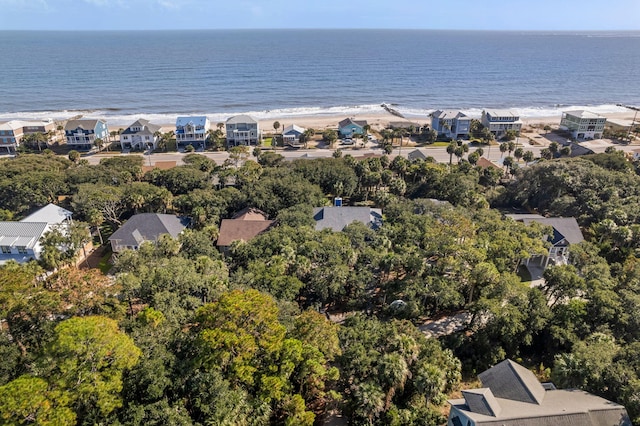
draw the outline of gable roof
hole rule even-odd
[[[409,152],[407,156],[408,160],[413,161],[419,159],[425,160],[429,157],[426,150],[418,149],[414,149],[413,151]]]
[[[106,123],[102,120],[94,119],[79,119],[77,120],[71,120],[67,122],[64,129],[65,131],[74,130],[78,128],[81,128],[85,130],[94,130],[99,122]]]
[[[577,244],[585,240],[576,219],[572,217],[564,218],[534,218],[522,218],[523,223],[527,224],[534,222],[553,227],[554,233],[551,243],[556,244],[565,238],[569,244]]]
[[[147,119],[139,119],[133,123],[125,129],[122,133],[124,135],[132,134],[149,135],[153,135],[155,132],[160,130],[161,126],[150,123]],[[141,127],[141,130],[137,131],[130,130],[134,127]]]
[[[459,119],[466,118],[470,120],[471,118],[467,116],[467,115],[460,111],[454,110],[435,110],[431,115],[433,118],[445,120],[443,119]]]
[[[153,213],[145,213],[132,216],[127,222],[109,237],[109,241],[115,241],[118,246],[138,246],[144,241],[156,241],[162,234],[167,234],[175,238],[182,232],[189,223],[188,219],[179,217],[174,215]]]
[[[267,220],[267,215],[258,209],[247,207],[234,215],[232,219],[223,219],[221,222],[219,236],[216,245],[220,247],[230,246],[232,242],[240,240],[244,241],[248,241],[269,229],[276,222],[272,220]]]
[[[294,124],[284,127],[283,134],[287,134],[290,132],[294,132],[300,134],[304,133],[306,129],[301,127]]]
[[[354,124],[360,127],[363,127],[368,124],[366,120],[355,120],[351,118],[347,118],[339,122],[339,127],[342,128],[347,126],[351,124]]]
[[[227,119],[226,124],[236,124],[253,123],[257,123],[257,121],[248,115],[244,114],[240,115],[233,116]]]
[[[36,245],[49,225],[45,222],[22,222],[4,221],[0,223],[0,246],[21,247],[25,247],[31,249]]]
[[[484,157],[480,157],[478,160],[476,165],[481,168],[495,168],[499,170],[502,170],[502,168],[491,161]]]
[[[44,222],[48,224],[58,224],[63,222],[71,218],[73,214],[72,212],[61,207],[50,203],[24,218],[19,222]]]
[[[520,365],[508,359],[479,374],[478,377],[484,386],[491,389],[492,393],[497,397],[518,401],[539,404],[543,402],[545,394],[545,390],[532,372]]]
[[[183,127],[191,123],[195,126],[206,126],[208,120],[206,116],[181,116],[176,118],[176,127]]]
[[[315,229],[318,230],[329,228],[336,232],[340,232],[348,225],[354,222],[358,221],[375,229],[379,228],[382,224],[382,209],[374,209],[367,207],[356,207],[342,206],[340,207],[324,207],[314,208],[313,213],[313,217],[316,222]]]
[[[568,111],[563,111],[564,114],[583,119],[601,119],[606,118],[603,116],[589,111],[583,110],[572,110]]]

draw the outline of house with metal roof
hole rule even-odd
[[[94,147],[96,139],[100,139],[106,142],[109,136],[109,133],[106,121],[95,119],[81,119],[77,120],[69,120],[66,124],[64,129],[67,145],[73,149],[82,150],[89,150]]]
[[[222,252],[226,252],[234,241],[248,241],[271,228],[276,222],[272,220],[269,220],[267,214],[255,208],[246,208],[235,214],[231,219],[223,219],[221,222],[219,236],[216,245]]]
[[[150,149],[148,148],[156,149],[159,138],[157,134],[160,130],[160,126],[151,123],[147,120],[143,119],[138,119],[120,134],[120,143],[123,150],[128,149],[141,150]]]
[[[460,111],[450,110],[436,110],[431,115],[431,127],[439,134],[449,138],[456,139],[468,138],[470,129],[471,119],[470,117]]]
[[[313,218],[316,222],[315,229],[317,230],[330,229],[336,232],[340,232],[348,225],[355,222],[360,222],[374,229],[378,229],[382,224],[382,210],[368,207],[362,207],[342,206],[342,199],[335,199],[334,206],[328,207],[319,207],[313,209]]]
[[[360,135],[364,134],[364,127],[368,125],[367,120],[357,120],[350,118],[346,118],[338,123],[339,134],[343,137],[349,138],[354,136],[352,135]]]
[[[557,390],[552,383],[541,384],[532,372],[511,360],[506,360],[478,375],[483,388],[462,391],[463,398],[449,400],[451,408],[446,426],[572,426],[576,425],[587,426],[631,426],[631,422],[624,406],[615,403],[580,390]]]
[[[607,121],[606,117],[588,111],[580,110],[576,110],[572,111],[563,111],[559,128],[566,131],[570,132],[573,138],[577,140],[594,139],[600,139],[604,131],[605,125]]]
[[[176,128],[175,132],[176,142],[178,146],[184,146],[191,145],[195,148],[204,147],[206,146],[207,133],[210,128],[210,120],[205,116],[182,116],[176,118]]]
[[[296,125],[292,124],[284,128],[282,134],[283,141],[285,145],[296,146],[301,145],[300,138],[304,133],[306,129]]]
[[[261,136],[259,123],[253,118],[247,115],[238,115],[228,118],[225,125],[227,145],[230,146],[244,145],[248,146],[253,145],[259,145],[261,142]]]
[[[536,214],[507,214],[506,217],[522,222],[527,225],[533,222],[538,223],[542,225],[551,227],[552,233],[544,237],[550,244],[549,252],[547,256],[536,256],[527,260],[527,264],[532,262],[537,263],[546,267],[551,262],[557,265],[564,264],[568,264],[570,245],[582,242],[584,238],[576,219],[572,217],[555,217],[549,218]]]
[[[518,133],[521,131],[523,123],[520,119],[520,116],[509,110],[485,110],[482,114],[481,123],[490,130],[491,133],[498,139],[504,136],[508,130],[512,130]]]
[[[189,219],[168,214],[148,213],[138,214],[133,216],[127,221],[115,232],[107,239],[111,242],[112,251],[116,253],[126,249],[137,250],[143,242],[156,242],[163,235],[168,235],[173,238],[177,238],[182,231],[189,225]]]
[[[70,221],[72,216],[72,212],[52,204],[48,205],[40,209],[18,222],[12,221],[4,221],[0,222],[0,265],[12,260],[21,263],[40,259],[42,248],[40,241],[45,234],[56,226],[60,226]]]

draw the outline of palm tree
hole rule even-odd
[[[507,142],[507,148],[510,156],[514,149],[515,151],[516,146],[515,142],[511,141]]]
[[[452,158],[455,152],[456,148],[458,148],[458,146],[456,142],[452,141],[453,142],[450,142],[446,149],[446,151],[450,156],[450,160],[449,165],[453,164],[452,163]]]
[[[517,147],[514,152],[514,156],[518,162],[523,156],[524,154],[524,151],[522,147]]]
[[[549,150],[553,155],[554,156],[558,153],[559,149],[559,144],[556,142],[551,142],[548,147]]]
[[[569,146],[565,146],[560,149],[560,154],[563,156],[567,156],[567,157],[571,155],[571,147]]]
[[[508,170],[506,171],[510,171],[512,166],[514,165],[514,161],[513,157],[508,156],[504,158],[503,163],[504,167]]]
[[[506,151],[507,153],[508,147],[509,146],[505,143],[501,143],[499,148],[501,153],[501,159]]]
[[[545,148],[540,151],[540,153],[541,157],[547,160],[551,160],[552,159],[554,155],[550,148]]]
[[[315,130],[313,128],[309,128],[304,131],[303,136],[304,141],[305,149],[308,147],[308,141],[310,141],[315,134]]]
[[[534,155],[532,151],[529,150],[525,152],[524,153],[522,157],[524,161],[528,163],[534,160]]]
[[[104,221],[103,213],[96,209],[93,209],[88,212],[87,217],[88,223],[95,228],[98,233],[101,245],[105,244],[104,243],[100,228]]]

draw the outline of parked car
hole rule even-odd
[[[342,143],[345,145],[352,145],[354,143],[353,139],[349,138],[345,138],[347,139],[343,139]]]

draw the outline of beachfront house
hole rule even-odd
[[[247,145],[245,146],[261,144],[261,137],[259,123],[251,117],[247,115],[239,115],[228,118],[226,122],[226,137],[228,146]]]
[[[14,120],[0,124],[0,148],[6,149],[8,153],[14,153],[21,143],[23,138],[29,135],[38,133],[44,135],[46,142],[58,140],[55,132],[56,128],[55,122],[50,119],[39,121],[20,121]]]
[[[175,134],[176,138],[176,142],[178,146],[186,146],[191,145],[195,148],[204,148],[206,144],[207,133],[210,128],[210,122],[206,116],[183,116],[181,117],[177,117]]]
[[[231,245],[235,241],[248,241],[268,230],[274,225],[275,221],[269,220],[267,214],[257,209],[248,207],[235,214],[231,219],[224,219],[221,221],[219,235],[216,245],[222,253],[226,253]]]
[[[510,360],[506,360],[477,375],[483,388],[466,390],[462,390],[462,398],[448,401],[451,406],[447,426],[478,426],[482,425],[501,426],[524,426],[535,425],[539,426],[566,425],[598,426],[604,425],[631,426],[631,422],[624,406],[578,389],[558,390],[553,383],[541,383],[532,372],[521,365]]]
[[[189,224],[189,219],[168,214],[148,213],[134,215],[128,220],[115,232],[109,238],[113,253],[117,253],[125,249],[138,250],[142,243],[147,242],[155,243],[163,235],[168,235],[172,238],[177,238],[180,234]]]
[[[471,118],[460,111],[448,110],[436,110],[431,115],[431,128],[436,131],[438,135],[453,139],[464,139],[468,138],[471,122]]]
[[[598,139],[602,137],[606,122],[606,117],[604,117],[592,112],[581,110],[563,112],[560,124],[560,129],[570,132],[574,140]]]
[[[124,130],[120,135],[120,143],[123,150],[131,149],[135,150],[156,149],[158,141],[160,137],[159,132],[161,127],[151,123],[147,120],[143,119],[139,119]]]
[[[512,130],[518,133],[520,132],[523,124],[518,115],[508,110],[485,110],[482,114],[481,123],[498,139],[504,137],[507,131]]]
[[[348,225],[355,222],[360,222],[368,226],[373,229],[378,229],[382,224],[382,210],[368,207],[360,207],[342,206],[342,199],[337,197],[334,201],[334,206],[328,207],[318,207],[313,209],[313,218],[316,222],[315,227],[316,230],[330,229],[336,232],[340,232]]]
[[[66,124],[64,129],[67,145],[71,148],[79,150],[91,150],[98,138],[106,143],[108,141],[109,133],[106,121],[97,119],[81,119],[77,120],[69,120]]]
[[[364,127],[368,125],[367,120],[355,120],[351,118],[347,118],[341,121],[340,121],[338,126],[341,137],[350,138],[356,135],[364,135]]]
[[[282,135],[283,141],[285,145],[296,146],[301,145],[300,138],[304,133],[306,129],[296,125],[292,124],[284,128]]]
[[[13,260],[19,263],[24,263],[32,260],[39,260],[43,249],[40,242],[45,233],[59,226],[66,226],[66,224],[71,222],[72,212],[53,204],[50,204],[40,209],[18,222],[14,221],[0,221],[0,266],[10,260]]]
[[[534,256],[526,260],[527,264],[531,263],[539,265],[546,268],[550,263],[554,265],[565,265],[569,263],[569,254],[570,246],[584,241],[584,238],[576,219],[572,217],[555,217],[549,218],[536,214],[507,214],[506,217],[522,222],[527,225],[533,222],[552,228],[552,233],[544,237],[546,241],[550,244],[549,251],[547,255]]]

